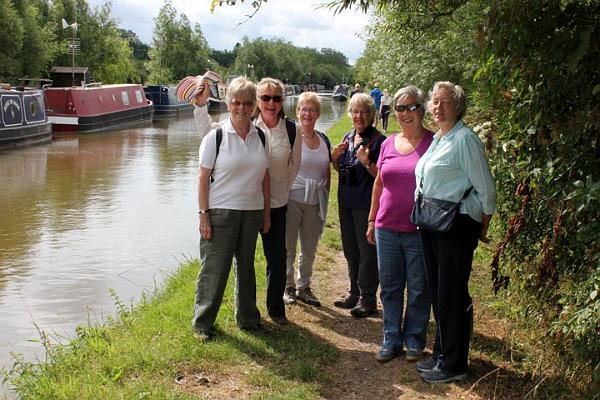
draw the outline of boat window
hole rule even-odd
[[[116,102],[116,98],[114,94],[111,95],[112,97],[113,102],[117,103]]]
[[[123,91],[121,92],[122,100],[123,104],[125,105],[129,105],[129,97],[127,91]]]
[[[135,90],[136,98],[137,103],[141,104],[143,102],[143,98],[142,95],[141,90]]]
[[[100,103],[103,103],[103,98],[100,94],[99,96],[99,99]]]
[[[33,100],[30,104],[30,108],[31,116],[34,117],[35,117],[37,112],[36,105],[37,103],[34,101]]]

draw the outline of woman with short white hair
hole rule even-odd
[[[233,79],[228,88],[226,101],[230,117],[220,126],[210,131],[203,140],[199,150],[200,162],[198,193],[201,268],[197,283],[193,323],[193,332],[203,341],[212,338],[213,328],[224,294],[233,258],[235,258],[236,298],[235,320],[241,329],[254,329],[260,327],[260,314],[256,304],[256,288],[254,264],[255,249],[259,231],[268,232],[270,225],[270,188],[268,143],[264,133],[252,124],[251,119],[256,101],[256,86],[244,77]]]
[[[436,337],[432,357],[417,363],[417,369],[421,374],[422,379],[428,382],[447,382],[463,380],[467,376],[469,347],[473,321],[473,307],[468,288],[468,283],[472,267],[473,255],[479,240],[487,242],[487,231],[492,214],[496,211],[496,187],[481,140],[462,120],[466,110],[466,98],[462,88],[450,82],[437,82],[430,93],[429,110],[439,128],[429,149],[419,161],[416,167],[416,196],[432,199],[429,203],[442,201],[459,204],[459,210],[448,231],[441,231],[430,225],[425,228],[423,220],[419,229],[423,250],[428,286],[430,290],[436,325]]]

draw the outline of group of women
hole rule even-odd
[[[285,118],[282,107],[284,88],[279,80],[264,78],[257,87],[241,76],[230,84],[227,92],[228,120],[211,130],[211,120],[206,110],[207,94],[196,97],[196,121],[204,138],[200,148],[199,201],[201,270],[198,278],[193,329],[201,337],[210,338],[226,284],[232,260],[235,259],[236,287],[236,322],[242,330],[260,327],[260,315],[256,306],[256,288],[254,274],[254,249],[260,231],[267,262],[267,311],[276,325],[286,325],[285,305],[299,300],[312,305],[321,306],[311,288],[312,269],[318,240],[325,220],[330,182],[330,160],[339,175],[338,198],[342,247],[348,266],[349,288],[345,295],[333,304],[349,310],[356,319],[377,313],[376,293],[379,285],[383,314],[383,342],[375,358],[383,363],[403,354],[408,361],[417,361],[416,368],[426,382],[448,382],[465,379],[473,317],[473,309],[468,284],[474,252],[479,240],[486,241],[489,222],[496,206],[496,191],[483,146],[478,137],[462,120],[466,107],[465,94],[461,87],[450,82],[436,82],[428,99],[423,91],[411,85],[397,91],[391,104],[401,129],[387,138],[372,126],[377,114],[372,98],[358,91],[349,100],[348,111],[353,127],[332,150],[326,136],[314,128],[320,113],[320,100],[314,93],[302,93],[296,107],[298,125]],[[459,203],[459,212],[448,232],[440,232],[417,227],[410,219],[417,195]],[[431,306],[436,320],[436,334],[432,357],[423,358]],[[440,130],[434,134],[422,124],[427,109]],[[300,243],[298,273],[293,273],[298,239]]]

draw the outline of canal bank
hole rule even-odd
[[[265,394],[296,395],[307,398],[318,398],[318,388],[316,384],[320,366],[330,362],[335,356],[335,349],[311,333],[294,324],[288,329],[280,329],[264,320],[265,330],[258,332],[241,331],[236,327],[233,312],[232,284],[229,285],[217,322],[217,340],[207,345],[198,342],[191,333],[190,322],[198,265],[196,261],[187,261],[167,278],[163,288],[146,292],[135,307],[129,301],[114,297],[114,304],[118,312],[118,316],[103,323],[92,323],[77,329],[75,337],[64,345],[50,346],[44,363],[17,362],[12,368],[11,382],[23,398],[45,399],[50,398],[83,398],[88,399],[129,398],[197,398],[179,389],[190,379],[202,379],[201,372],[222,373],[230,369],[244,368],[243,380],[231,382],[231,386],[244,390],[257,385]],[[337,232],[337,212],[333,210],[329,214],[327,231],[322,242],[318,269],[326,268],[332,261],[330,255],[340,247]],[[258,248],[256,257],[259,305],[264,316],[264,262],[262,248]],[[331,138],[333,143],[337,143],[349,125],[346,118],[343,125]],[[331,207],[335,208],[334,194]]]
[[[44,358],[44,349],[40,342],[38,328],[53,342],[65,343],[75,336],[76,325],[103,322],[107,317],[116,315],[115,298],[126,304],[138,303],[143,292],[151,292],[176,270],[183,261],[197,257],[196,181],[199,140],[193,119],[189,118],[167,119],[125,130],[86,135],[64,135],[50,144],[0,154],[0,208],[3,212],[0,233],[0,366],[9,367],[14,363],[12,352],[21,354],[27,362]],[[343,105],[324,101],[319,129],[326,130],[343,114]],[[296,98],[287,98],[285,105],[286,113],[293,116]]]

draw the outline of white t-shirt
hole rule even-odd
[[[252,123],[245,141],[236,133],[229,119],[222,124],[223,138],[215,164],[216,144],[216,129],[211,130],[202,141],[199,152],[200,156],[200,166],[209,169],[213,169],[214,182],[209,182],[209,197],[208,208],[215,208],[241,210],[257,210],[264,209],[264,202],[262,184],[266,169],[269,168],[268,136],[264,147],[255,127]]]
[[[311,204],[315,204],[319,203],[318,192],[319,187],[326,188],[327,182],[327,173],[329,165],[329,154],[327,146],[323,139],[319,137],[320,141],[319,148],[315,150],[310,149],[307,145],[303,143],[302,148],[302,159],[299,171],[289,194],[289,198],[297,202]]]

